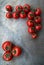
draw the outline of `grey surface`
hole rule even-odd
[[[28,3],[30,4],[34,7],[40,7],[42,10],[42,25],[43,27],[40,33],[39,34],[39,38],[38,38],[34,40],[31,38],[30,34],[28,34],[27,29],[26,20],[22,21],[24,20],[18,19],[17,21],[15,20],[11,20],[13,21],[5,19],[4,16],[4,12],[5,12],[4,7],[6,4],[7,3],[9,3],[10,2],[11,4],[11,1],[5,0],[7,1],[1,0],[0,1],[0,15],[1,13],[0,20],[0,65],[44,65],[44,0],[26,0],[22,1],[24,0],[19,0],[16,2],[14,3],[19,4],[23,3],[21,4]],[[7,41],[5,40],[10,40],[11,41],[15,44],[21,46],[23,50],[23,52],[21,56],[17,58],[13,58],[13,60],[9,62],[4,61],[2,58],[2,56],[4,52],[1,47],[2,46],[2,42]],[[9,24],[12,23],[11,25]],[[4,11],[2,11],[3,9]],[[15,1],[16,0],[14,0],[14,1]],[[12,2],[13,3],[13,0]],[[14,6],[15,5],[13,5],[13,6]],[[2,14],[3,14],[3,15],[2,16]]]

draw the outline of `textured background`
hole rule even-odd
[[[24,0],[20,0],[16,1],[18,0],[12,0],[14,1],[10,0],[12,1],[6,0],[7,1],[1,0],[0,1],[0,15],[1,13],[0,20],[0,65],[44,65],[44,0],[26,0],[22,1]],[[4,9],[5,5],[9,3],[9,1],[12,5],[14,3],[13,7],[16,3],[16,6],[18,4],[22,4],[27,3],[33,5],[33,7],[40,7],[42,10],[42,23],[43,27],[40,33],[39,34],[39,38],[38,38],[34,40],[33,40],[29,34],[28,35],[27,29],[26,20],[22,21],[24,20],[18,19],[17,21],[15,20],[8,20],[4,18],[5,10]],[[21,56],[17,58],[13,58],[13,60],[9,62],[4,61],[2,58],[2,56],[4,52],[1,47],[2,46],[2,42],[7,41],[5,40],[10,40],[11,41],[15,44],[21,46],[23,50],[23,52]],[[12,23],[12,25],[9,24]]]

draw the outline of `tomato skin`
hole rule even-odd
[[[37,24],[39,25],[36,25],[36,30],[39,31],[40,31],[42,27],[41,24]]]
[[[33,27],[34,25],[34,21],[33,20],[29,20],[28,19],[27,24],[29,27]]]
[[[12,60],[13,57],[11,53],[9,52],[11,51],[7,51],[3,54],[3,58],[5,61],[9,61]]]
[[[33,33],[32,36],[33,39],[37,38],[37,34],[35,33]]]
[[[41,23],[41,17],[40,16],[36,16],[35,18],[35,22],[38,24]]]
[[[30,10],[30,5],[26,4],[24,4],[23,9],[27,14]]]
[[[23,10],[20,14],[20,18],[24,19],[25,18],[28,16],[26,14]]]
[[[28,15],[28,17],[31,21],[34,17],[34,13],[33,12],[29,12]]]
[[[22,50],[21,49],[20,47],[16,46],[14,46],[12,50],[12,55],[16,57],[21,55]]]
[[[14,19],[18,19],[19,17],[19,13],[17,12],[13,12],[13,14],[12,14]]]
[[[10,5],[6,5],[6,10],[8,11],[12,11],[12,6]]]
[[[15,9],[16,9],[16,11],[20,13],[22,11],[23,7],[21,5],[17,5]]]
[[[8,18],[8,19],[12,18],[12,14],[9,12],[6,13],[6,18]]]
[[[41,9],[39,8],[37,8],[35,12],[36,17],[37,16],[41,15]]]
[[[9,41],[5,41],[2,45],[2,49],[5,51],[10,51],[12,48],[12,43]]]
[[[33,33],[35,33],[35,31],[34,27],[29,27],[28,30],[28,32],[32,34]]]

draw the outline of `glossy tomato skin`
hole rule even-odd
[[[21,55],[22,50],[21,49],[20,47],[16,46],[14,46],[12,50],[12,55],[16,57]]]
[[[28,32],[32,34],[33,33],[35,33],[35,31],[34,27],[29,27],[28,30]]]
[[[10,5],[6,5],[6,10],[8,11],[12,11],[12,6]]]
[[[37,34],[35,33],[33,33],[32,36],[33,39],[37,38]]]
[[[24,8],[20,5],[17,5],[15,9],[16,9],[16,11],[20,13],[23,9]]]
[[[29,12],[28,15],[28,17],[31,21],[34,17],[34,13],[33,12]]]
[[[30,10],[30,5],[26,4],[24,4],[23,9],[27,14]]]
[[[34,25],[34,21],[33,20],[29,20],[28,19],[27,24],[29,27],[33,27]]]
[[[7,51],[3,54],[3,58],[5,61],[9,61],[12,60],[13,57],[11,53],[9,52],[11,51]]]
[[[28,16],[26,14],[23,10],[20,14],[20,18],[24,19],[25,18]]]
[[[2,49],[5,51],[11,51],[12,47],[12,43],[9,41],[5,41],[2,45]]]
[[[41,23],[41,17],[40,16],[36,16],[35,18],[35,22],[38,24]]]
[[[40,31],[42,27],[41,24],[37,24],[39,25],[36,25],[36,30],[39,31]]]
[[[13,12],[13,14],[12,14],[14,19],[18,19],[19,17],[19,13],[17,12]]]
[[[38,7],[35,11],[35,15],[37,16],[41,15],[41,9],[39,8]]]
[[[6,13],[6,18],[8,18],[8,19],[12,18],[12,14],[9,12]]]

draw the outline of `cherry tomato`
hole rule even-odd
[[[26,18],[27,15],[26,14],[23,10],[20,14],[20,18],[23,18],[21,19]]]
[[[28,17],[31,21],[34,17],[34,13],[33,12],[29,12],[28,15]]]
[[[27,14],[30,10],[30,5],[26,4],[24,4],[23,9]]]
[[[12,14],[14,19],[18,19],[19,17],[19,13],[17,12],[13,12],[13,14]]]
[[[33,27],[29,27],[28,30],[28,32],[32,34],[33,33],[35,32],[35,28]]]
[[[41,17],[40,16],[36,16],[35,18],[35,22],[38,24],[41,23]]]
[[[14,46],[12,50],[12,52],[13,56],[18,57],[16,56],[20,56],[22,51],[20,47],[16,46]]]
[[[33,33],[32,36],[33,39],[37,38],[37,34],[35,33]]]
[[[8,19],[12,18],[12,14],[9,12],[6,13],[6,18],[10,18]]]
[[[35,15],[37,16],[41,15],[41,9],[39,8],[38,7],[35,11]]]
[[[16,11],[19,12],[21,12],[23,8],[21,5],[17,5],[16,7]]]
[[[36,30],[39,31],[40,31],[42,27],[41,24],[37,24],[39,25],[36,25]]]
[[[6,5],[6,10],[8,11],[12,11],[12,6],[10,5]]]
[[[11,51],[12,47],[12,43],[9,41],[5,41],[2,45],[2,49],[5,51]]]
[[[9,61],[12,60],[13,57],[11,53],[9,52],[11,51],[7,51],[3,54],[3,58],[5,61]]]
[[[34,21],[33,20],[29,20],[28,19],[27,24],[29,27],[33,27],[34,25]]]

